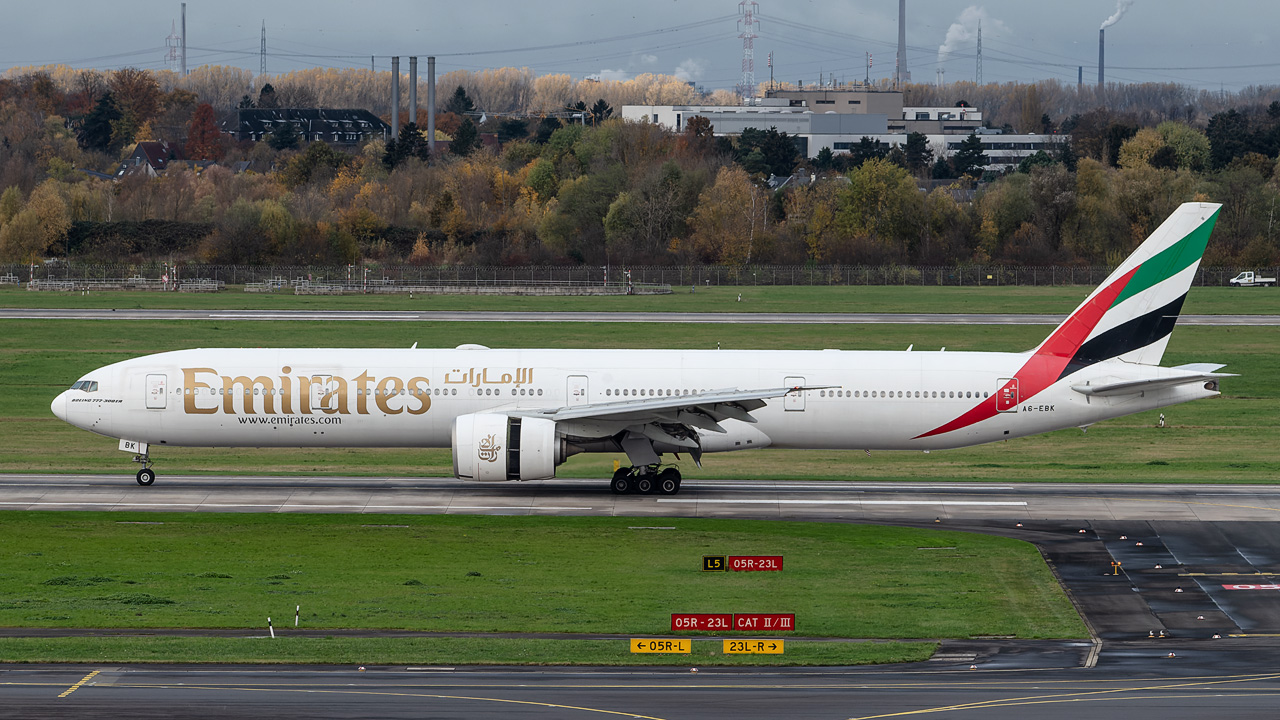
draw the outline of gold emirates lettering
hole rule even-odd
[[[374,377],[367,370],[352,379],[330,374],[290,375],[292,369],[285,365],[278,376],[221,375],[215,368],[199,367],[182,369],[184,381],[184,414],[256,414],[275,415],[310,414],[351,415],[351,392],[354,385],[356,414],[370,415],[368,399],[371,394],[378,412],[390,415],[400,414],[423,415],[431,406],[429,378],[418,376],[406,380],[394,376]]]

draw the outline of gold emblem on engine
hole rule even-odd
[[[491,463],[496,461],[501,448],[496,442],[495,435],[492,434],[482,439],[478,442],[477,454],[480,459]]]

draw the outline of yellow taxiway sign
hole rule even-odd
[[[630,652],[635,653],[674,653],[687,654],[691,652],[691,639],[653,639],[631,638],[630,643]]]
[[[725,639],[723,643],[723,653],[728,654],[784,654],[784,641],[779,639],[759,640],[731,640]]]

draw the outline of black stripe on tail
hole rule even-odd
[[[1059,377],[1060,379],[1089,366],[1147,346],[1169,335],[1173,330],[1186,297],[1185,293],[1166,305],[1123,323],[1087,341],[1080,346]]]

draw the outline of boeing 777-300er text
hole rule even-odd
[[[1019,353],[921,351],[492,349],[474,344],[447,349],[192,349],[150,355],[105,366],[86,374],[51,403],[54,415],[81,428],[114,438],[143,465],[136,478],[144,486],[155,481],[150,452],[165,446],[272,447],[451,447],[455,476],[476,481],[549,480],[568,456],[583,452],[623,452],[632,463],[612,475],[613,492],[679,492],[680,471],[661,464],[661,455],[685,453],[697,463],[705,453],[765,448],[924,450],[963,447],[1062,429],[1217,395],[1221,364],[1159,365],[1221,206],[1213,203],[1184,203],[1035,349]]]

